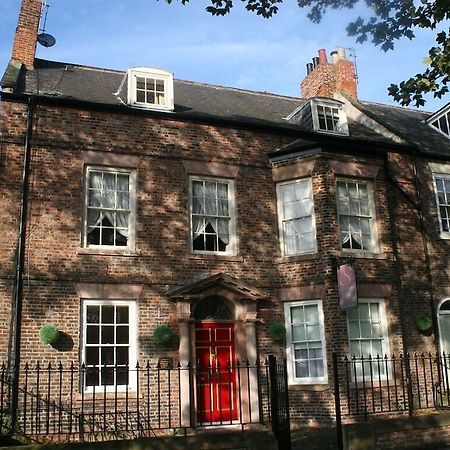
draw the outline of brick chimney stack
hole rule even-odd
[[[353,62],[346,59],[345,50],[341,48],[337,51],[331,52],[332,62],[328,63],[325,49],[319,49],[319,57],[313,58],[313,62],[307,64],[307,75],[301,84],[301,91],[303,99],[318,96],[333,98],[336,93],[344,94],[354,99],[357,99],[357,87],[355,67]]]
[[[42,7],[42,0],[22,0],[18,23],[15,34],[12,55],[12,59],[20,61],[29,69],[33,68],[36,50],[37,39]]]

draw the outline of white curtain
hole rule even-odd
[[[119,189],[124,191],[128,189],[128,177],[118,177],[118,183],[123,186],[116,186],[116,175],[97,172],[91,172],[90,177],[89,206],[100,209],[90,208],[88,214],[88,227],[98,226],[101,223],[103,215],[106,216],[110,223],[114,226],[124,228],[116,230],[124,237],[128,237],[128,212],[124,211],[111,211],[119,207],[128,208],[128,193],[122,192],[119,199],[119,194],[115,191]],[[122,203],[116,205],[116,192],[118,195],[118,203]],[[111,210],[102,209],[107,208]]]
[[[198,238],[200,234],[204,233],[207,226],[210,225],[216,233],[225,244],[229,244],[229,218],[224,218],[208,217],[211,216],[228,216],[228,196],[227,185],[213,182],[209,182],[193,181],[193,207],[192,226],[194,239]]]

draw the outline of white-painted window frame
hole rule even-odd
[[[165,70],[142,67],[128,69],[128,81],[127,85],[128,91],[128,96],[127,101],[129,105],[140,108],[147,109],[165,111],[174,111],[174,91],[173,74]],[[163,81],[164,85],[164,104],[141,102],[137,100],[137,78],[139,77]]]
[[[448,139],[450,139],[450,104],[447,104],[442,108],[427,119],[426,118],[426,122],[433,130],[437,131]],[[445,127],[447,128],[447,132],[443,130],[440,121],[443,117],[445,122]]]
[[[313,123],[313,129],[317,132],[328,134],[339,135],[349,135],[347,116],[343,108],[343,103],[336,100],[321,98],[319,99],[311,99],[311,111]],[[331,108],[336,109],[339,118],[338,123],[335,129],[325,129],[320,127],[319,117],[318,110],[318,106],[326,108]]]
[[[445,184],[445,180],[450,181],[450,166],[449,168],[449,173],[433,173],[433,185],[435,197],[437,211],[439,224],[440,237],[443,239],[450,239],[450,210],[447,218],[445,218],[443,218],[441,212],[441,204],[439,199],[438,184],[437,179],[441,179]],[[442,204],[443,207],[450,207],[450,189],[448,192],[448,199],[446,204]],[[448,225],[448,231],[444,231],[442,221],[447,219]],[[447,198],[447,190],[444,193],[446,200]]]
[[[286,332],[286,353],[287,361],[288,383],[291,385],[303,385],[324,384],[328,384],[328,377],[327,358],[323,311],[322,300],[316,299],[318,300],[312,300],[285,302],[284,305],[284,312]],[[295,364],[295,355],[294,348],[295,344],[319,341],[320,340],[322,350],[323,376],[319,377],[296,377]],[[317,306],[318,311],[320,335],[320,339],[308,341],[308,340],[296,342],[293,342],[292,331],[291,312],[291,308],[308,306],[313,305]]]
[[[85,166],[84,183],[84,211],[82,237],[82,246],[85,248],[102,249],[120,251],[129,251],[135,249],[136,237],[136,171],[133,169],[128,169],[102,166],[88,165]],[[88,212],[89,198],[90,176],[90,172],[119,173],[128,174],[129,178],[129,212],[128,235],[127,246],[105,245],[100,245],[88,244],[87,240],[88,234]]]
[[[336,201],[339,230],[339,243],[341,251],[351,253],[378,253],[379,251],[377,223],[376,216],[374,196],[373,182],[368,180],[355,178],[338,177],[335,184],[336,192]],[[371,241],[372,249],[361,249],[343,248],[342,233],[340,222],[341,216],[367,218],[369,218],[371,237]],[[363,184],[367,186],[370,215],[369,216],[363,215],[352,215],[341,212],[341,205],[339,200],[338,187],[338,183],[355,183],[359,185]]]
[[[356,381],[365,381],[373,379],[373,381],[384,380],[388,377],[390,369],[390,364],[387,368],[387,373],[384,357],[390,355],[389,346],[389,339],[387,319],[385,305],[385,300],[382,298],[362,298],[358,300],[358,307],[353,309],[356,310],[363,304],[367,304],[374,303],[378,304],[379,323],[381,328],[381,337],[380,337],[382,349],[381,354],[352,354],[351,349],[351,342],[356,341],[360,342],[367,341],[374,341],[378,339],[374,338],[352,338],[350,331],[349,311],[347,311],[347,324],[349,348],[349,358],[351,374],[352,378]],[[362,369],[360,360],[361,356],[367,359],[370,355],[372,359],[372,374],[370,371],[370,365],[364,366],[368,368],[364,372],[364,377],[359,374],[355,375],[355,360],[362,373]],[[380,361],[380,369],[381,367],[385,373],[379,374],[377,372],[378,365],[377,361]],[[358,318],[359,327],[361,330],[361,323],[360,318]],[[377,360],[377,356],[379,356],[380,360]],[[353,361],[353,357],[357,358]]]
[[[237,256],[237,242],[236,219],[235,190],[235,181],[231,179],[216,177],[194,175],[189,177],[189,226],[189,239],[190,249],[193,254],[203,254],[208,255],[213,254],[231,256]],[[229,243],[226,251],[194,250],[193,245],[193,181],[208,181],[227,184],[229,219]]]
[[[87,337],[87,306],[129,306],[129,364],[128,385],[111,385],[105,386],[99,383],[95,386],[95,390],[99,395],[103,392],[124,392],[128,389],[130,391],[135,391],[137,386],[136,377],[137,353],[137,331],[138,327],[137,318],[137,304],[136,300],[113,300],[91,299],[82,299],[81,336],[80,342],[81,348],[80,356],[82,365],[85,361],[85,353],[87,345],[86,339]],[[93,386],[86,386],[83,379],[81,388],[88,394],[94,391]],[[99,370],[103,367],[100,361]],[[101,343],[97,345],[101,347]]]
[[[310,176],[309,178],[303,178],[281,182],[276,184],[278,218],[279,234],[281,253],[284,256],[292,256],[302,254],[317,253],[317,237],[315,216],[314,203],[314,198],[312,186],[312,180]],[[288,253],[287,251],[285,235],[285,224],[289,219],[284,219],[284,211],[281,191],[283,186],[293,185],[306,182],[309,184],[310,196],[309,198],[310,202],[310,216],[301,216],[290,219],[293,220],[307,217],[311,217],[313,238],[313,245],[310,249],[293,253]]]

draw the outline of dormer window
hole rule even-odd
[[[342,103],[332,99],[327,99],[311,99],[311,108],[314,130],[319,132],[348,135],[349,134],[346,114],[345,114]]]
[[[442,108],[426,120],[428,124],[450,139],[450,104],[448,104]]]
[[[173,77],[171,73],[159,69],[143,68],[134,68],[128,70],[128,104],[137,107],[160,110],[173,110],[174,106],[173,85]]]

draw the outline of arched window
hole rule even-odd
[[[230,309],[227,305],[223,298],[218,296],[209,296],[201,300],[195,305],[193,314],[193,318],[197,320],[232,320],[233,318],[232,313]]]
[[[438,312],[438,323],[439,327],[440,339],[441,351],[445,352],[446,354],[450,353],[450,299],[446,299],[440,306]]]

